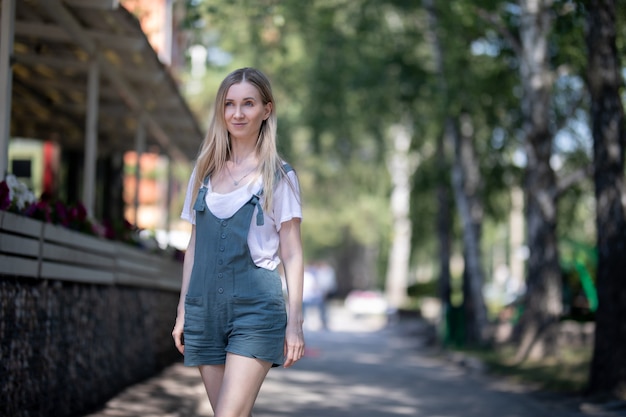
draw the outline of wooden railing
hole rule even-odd
[[[174,260],[163,254],[151,253],[124,243],[111,241],[77,232],[57,225],[46,223],[8,212],[0,211],[0,275],[8,275],[108,285],[126,285],[179,291],[182,273],[182,263]]]

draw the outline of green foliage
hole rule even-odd
[[[379,250],[378,270],[382,271],[391,240],[390,186],[387,162],[389,147],[388,129],[391,124],[408,121],[413,127],[412,150],[420,155],[420,165],[412,181],[410,216],[413,223],[413,264],[436,263],[438,252],[435,227],[438,210],[436,194],[439,185],[448,186],[450,169],[435,156],[436,141],[443,133],[443,121],[448,115],[456,120],[462,114],[471,119],[476,152],[480,163],[487,228],[483,247],[506,244],[501,232],[507,228],[511,187],[522,187],[524,167],[518,69],[519,63],[509,40],[502,33],[515,34],[520,23],[516,4],[503,0],[434,2],[439,25],[435,28],[444,52],[445,83],[437,75],[437,63],[431,47],[428,16],[421,2],[398,0],[312,0],[305,3],[297,0],[187,0],[187,26],[192,44],[202,45],[210,50],[204,75],[198,80],[184,73],[185,84],[199,86],[186,94],[199,119],[206,122],[218,83],[228,71],[241,66],[258,66],[272,78],[279,119],[279,149],[298,171],[303,193],[305,217],[302,231],[308,258],[340,253],[347,242]],[[581,1],[559,0],[554,3],[554,30],[551,36],[551,63],[556,71],[553,124],[558,175],[563,178],[589,164],[591,156],[586,116],[585,87],[584,7]],[[589,180],[564,192],[558,212],[559,237],[589,242],[593,239],[593,194]],[[452,218],[454,253],[462,252],[458,221]],[[625,25],[621,21],[618,34],[618,49],[625,51]],[[496,16],[502,27],[485,18],[485,14]]]
[[[407,289],[407,294],[411,297],[437,297],[438,293],[437,282],[436,280],[432,280],[427,282],[419,282],[411,284]]]

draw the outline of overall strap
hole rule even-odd
[[[198,194],[196,200],[194,204],[194,210],[199,211],[204,211],[206,206],[206,201],[205,199],[208,188],[208,183],[209,177],[207,176],[204,180],[201,187],[198,191]]]
[[[264,225],[264,217],[262,208],[260,203],[259,205],[260,198],[265,190],[261,189],[258,194],[253,195],[252,200],[251,198],[251,203],[257,206],[258,212],[257,210],[256,222],[256,226],[260,226]],[[293,171],[293,168],[288,164],[286,163],[282,166],[285,173]],[[275,180],[278,181],[280,180],[282,173],[280,170],[276,174]]]
[[[283,163],[283,168],[286,174],[287,173],[291,171],[293,171],[293,167],[290,164],[286,163],[284,165]]]

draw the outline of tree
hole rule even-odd
[[[209,48],[208,75],[218,80],[230,69],[245,65],[258,65],[273,79],[279,117],[279,145],[282,152],[299,170],[305,205],[303,236],[308,257],[330,256],[337,262],[341,296],[351,289],[382,286],[386,275],[395,298],[400,301],[413,273],[423,273],[422,263],[438,263],[442,280],[442,298],[448,304],[451,284],[456,304],[458,271],[449,269],[451,254],[463,253],[467,272],[466,305],[480,305],[483,282],[489,280],[483,240],[493,238],[493,228],[502,227],[510,197],[502,189],[518,183],[519,167],[511,163],[511,144],[517,147],[520,113],[516,92],[519,82],[512,70],[524,59],[542,55],[547,92],[535,91],[530,66],[524,67],[524,105],[530,155],[541,161],[527,166],[527,190],[533,192],[531,208],[535,235],[530,235],[534,254],[550,253],[556,246],[544,238],[553,236],[558,212],[546,221],[536,207],[555,208],[558,195],[554,173],[547,172],[553,132],[541,130],[550,121],[551,79],[546,55],[567,42],[551,45],[527,39],[524,45],[512,37],[516,57],[472,12],[475,2],[464,0],[439,4],[439,23],[428,29],[428,14],[423,4],[401,0],[313,0],[303,7],[300,2],[272,0],[192,1],[188,1],[197,11],[198,43]],[[484,0],[480,5],[491,10],[501,7],[510,28],[523,20],[511,2]],[[544,280],[543,258],[536,258],[530,291],[542,291],[558,281],[554,274]],[[435,31],[444,52],[442,66],[437,65],[430,39]],[[392,155],[404,157],[407,169],[400,173],[387,163]],[[534,98],[545,112],[542,120],[533,120]],[[550,257],[547,272],[558,271],[558,257]],[[450,197],[452,171],[456,172],[454,201]],[[213,96],[214,82],[198,98]],[[528,297],[540,306],[546,299],[543,295]],[[456,139],[444,144],[445,132],[453,132]],[[416,153],[420,163],[417,174],[412,173]],[[485,322],[470,324],[479,333]],[[407,197],[400,204],[394,196]],[[551,175],[547,184],[536,185]],[[536,121],[540,129],[529,129]]]
[[[389,203],[391,181],[386,164],[389,141],[390,117],[393,106],[390,94],[393,90],[386,63],[395,52],[394,48],[381,48],[392,36],[383,18],[386,3],[367,2],[338,2],[312,2],[305,9],[299,4],[293,6],[301,22],[310,64],[303,76],[303,83],[310,89],[303,121],[310,130],[311,151],[316,157],[315,164],[307,165],[307,169],[313,176],[312,192],[316,197],[309,205],[318,219],[328,219],[324,227],[312,227],[306,231],[315,233],[315,228],[327,234],[339,231],[341,237],[326,248],[340,259],[338,275],[349,283],[348,288],[370,289],[381,286],[385,268],[383,260],[387,259],[386,248],[390,246],[390,231],[393,223]],[[393,276],[402,280],[408,265]],[[319,222],[309,215],[309,222]]]
[[[588,31],[587,35],[588,57],[587,81],[591,99],[591,111],[594,146],[594,177],[595,187],[598,260],[597,281],[599,307],[596,313],[596,326],[594,352],[590,371],[589,392],[615,394],[626,386],[626,281],[624,273],[626,269],[626,194],[624,170],[625,166],[626,132],[624,112],[620,94],[623,84],[618,52],[616,46],[616,2],[612,0],[591,0],[588,5]]]
[[[316,151],[326,161],[332,161],[335,168],[334,176],[327,177],[330,192],[326,199],[320,199],[320,209],[334,209],[345,214],[355,226],[342,229],[352,236],[362,234],[364,230],[378,231],[378,241],[367,241],[346,238],[346,242],[376,247],[381,259],[388,262],[379,269],[390,302],[396,307],[402,307],[405,299],[410,264],[412,231],[409,207],[410,188],[415,167],[415,154],[421,145],[418,126],[420,118],[415,117],[415,103],[421,100],[418,90],[424,78],[417,52],[420,48],[418,29],[415,19],[416,8],[407,3],[384,2],[363,0],[358,2],[312,2],[308,8],[299,8],[307,29],[307,43],[312,64],[307,77],[311,92],[310,102],[324,104],[309,108],[307,117]],[[329,201],[339,201],[342,196],[358,195],[373,208],[372,196],[379,200],[375,207],[378,211],[366,229],[362,227],[365,217],[358,214],[356,200],[343,200],[341,207],[329,205]],[[365,178],[376,179],[376,194],[365,197],[372,184],[365,186],[357,172]],[[352,257],[342,264],[348,266],[362,264],[364,260]],[[340,244],[335,253],[349,249],[348,244]],[[337,186],[345,181],[346,189],[341,189]],[[363,252],[351,249],[352,253]],[[370,248],[364,253],[373,253]]]
[[[459,100],[449,91],[444,64],[446,56],[438,32],[439,19],[433,0],[424,0],[423,4],[428,14],[429,28],[428,33],[431,44],[436,75],[443,104],[441,115],[443,134],[447,139],[453,152],[452,172],[450,176],[457,209],[462,222],[463,248],[465,267],[463,290],[463,301],[465,316],[465,334],[468,342],[475,344],[483,344],[487,320],[483,294],[484,278],[481,253],[481,232],[483,216],[483,209],[481,200],[482,188],[482,178],[474,144],[474,129],[471,116],[466,112],[459,114],[452,103]],[[438,230],[441,248],[445,251],[440,254],[442,295],[443,307],[447,309],[449,300],[445,298],[449,285],[446,264],[450,260],[442,257],[450,255],[447,251],[445,231],[440,225]],[[437,156],[445,166],[444,144],[438,141]],[[439,189],[439,198],[443,197],[441,188]]]
[[[557,228],[561,211],[558,203],[563,194],[586,177],[589,167],[583,166],[565,174],[571,167],[567,153],[561,152],[555,138],[574,118],[579,123],[584,122],[577,111],[581,106],[582,88],[575,88],[583,55],[580,51],[578,35],[580,20],[576,3],[566,0],[519,0],[518,7],[508,2],[503,17],[479,9],[479,14],[491,22],[511,47],[521,83],[522,138],[525,151],[524,174],[526,239],[529,252],[526,274],[526,291],[523,301],[523,313],[516,330],[518,346],[517,360],[555,353],[557,325],[563,313],[562,280],[558,242],[560,237]],[[552,163],[565,160],[562,171],[552,167]],[[585,160],[584,152],[577,151],[572,160]],[[566,129],[571,140],[573,129]]]
[[[424,0],[423,4],[429,16],[428,36],[431,45],[437,89],[441,110],[437,117],[450,154],[450,164],[443,161],[442,166],[449,166],[447,174],[439,176],[453,192],[456,212],[460,226],[460,242],[464,260],[463,287],[464,335],[467,343],[480,344],[484,342],[488,320],[483,291],[488,278],[486,268],[487,263],[483,253],[483,231],[486,218],[493,226],[505,223],[509,184],[519,177],[511,167],[509,148],[516,142],[508,139],[517,128],[519,111],[514,107],[518,104],[511,93],[517,80],[509,68],[510,55],[492,31],[475,18],[473,1],[456,1],[453,7],[444,6],[442,1],[437,9],[431,0]],[[437,155],[442,155],[443,146],[438,144]],[[494,2],[482,2],[486,8]],[[448,217],[448,226],[456,225]],[[448,262],[440,254],[440,262]],[[497,262],[505,262],[504,255]],[[449,287],[443,282],[442,289]]]
[[[451,303],[451,274],[450,270],[452,217],[449,177],[450,166],[446,149],[445,127],[453,122],[450,115],[447,115],[446,109],[449,100],[448,95],[448,86],[444,69],[443,56],[443,50],[438,32],[439,28],[439,21],[437,12],[435,8],[434,0],[421,0],[428,17],[428,22],[426,35],[431,47],[437,84],[441,100],[439,118],[442,128],[436,139],[436,149],[434,157],[437,162],[438,170],[436,190],[437,213],[436,218],[436,233],[438,244],[438,263],[439,267],[438,284],[438,294],[441,304],[442,318],[447,328],[447,318],[450,313]]]
[[[397,308],[402,306],[406,302],[411,249],[411,240],[412,226],[410,218],[410,202],[411,180],[418,164],[418,160],[415,154],[410,151],[411,147],[412,133],[406,120],[403,124],[398,124],[390,128],[390,133],[392,144],[389,160],[389,171],[391,178],[392,187],[390,203],[393,222],[392,227],[393,238],[390,250],[386,279],[386,291],[387,297],[392,305]]]
[[[452,183],[457,209],[462,222],[463,246],[465,265],[463,286],[464,302],[464,310],[466,326],[466,340],[475,345],[483,344],[486,340],[487,314],[484,301],[483,290],[485,281],[481,245],[481,241],[484,211],[482,201],[482,191],[483,183],[480,171],[480,164],[474,146],[474,128],[471,118],[468,114],[461,114],[458,121],[450,126],[449,134],[453,143],[454,155],[454,160],[452,172]]]
[[[519,0],[519,39],[504,29],[504,34],[508,39],[517,57],[522,88],[521,108],[523,116],[524,142],[526,153],[525,182],[527,239],[530,255],[528,260],[524,311],[518,327],[520,342],[517,359],[521,360],[529,354],[540,356],[554,341],[549,337],[562,312],[561,291],[561,280],[556,232],[557,194],[556,176],[550,164],[553,145],[553,135],[550,129],[551,99],[553,80],[550,68],[549,39],[552,27],[551,0]]]
[[[528,260],[527,291],[522,318],[520,322],[521,336],[520,349],[516,358],[520,359],[529,354],[534,357],[542,356],[553,342],[550,333],[559,319],[562,312],[561,277],[557,244],[556,225],[556,178],[549,161],[552,155],[553,138],[550,126],[552,79],[549,63],[549,37],[552,26],[551,8],[553,4],[552,0],[521,0],[519,61],[522,90],[522,109],[524,116],[525,143],[527,160],[525,184],[526,205],[527,236],[530,255]]]

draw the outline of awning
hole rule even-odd
[[[113,0],[15,0],[14,39],[11,61],[13,74],[10,125],[10,136],[55,140],[65,149],[83,150],[85,146],[90,67],[97,63],[99,84],[97,122],[97,152],[99,156],[135,149],[139,121],[144,120],[146,149],[169,155],[173,160],[186,161],[194,158],[203,135],[198,124],[180,93],[177,83],[167,67],[162,64],[146,38],[136,17]]]

